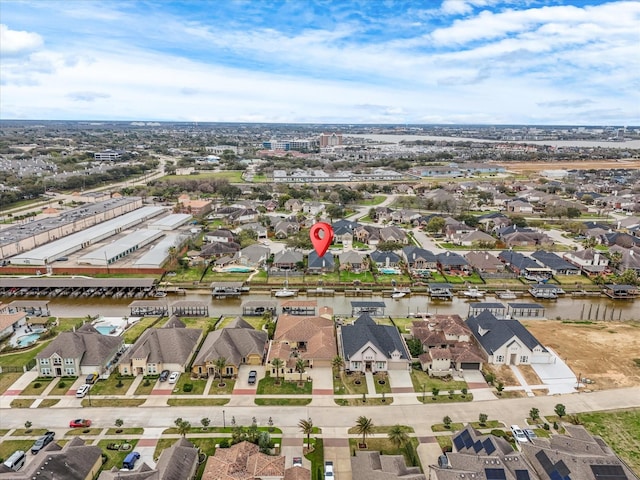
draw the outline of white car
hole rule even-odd
[[[518,425],[511,425],[511,430],[516,441],[520,443],[526,443],[529,441],[528,440],[523,430],[522,431]]]
[[[325,464],[325,469],[324,476],[325,474],[325,479],[331,479],[334,477],[333,462],[331,461],[326,461]]]
[[[91,386],[88,384],[83,384],[77,389],[76,393],[76,397],[79,398],[83,398],[88,393]]]
[[[168,383],[173,384],[175,384],[177,381],[180,375],[180,373],[178,372],[172,372],[168,379]]]

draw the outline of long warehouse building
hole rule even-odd
[[[139,229],[107,245],[101,247],[80,257],[77,261],[78,264],[84,264],[98,266],[105,266],[110,265],[161,237],[165,235],[163,231],[157,230]]]
[[[10,258],[10,263],[14,265],[33,266],[45,266],[60,258],[95,244],[103,240],[144,222],[166,211],[165,207],[148,206],[136,210],[82,231]]]

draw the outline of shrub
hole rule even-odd
[[[495,436],[500,437],[505,437],[506,435],[504,431],[499,429],[492,429],[490,433]]]
[[[221,440],[219,444],[219,448],[229,448],[229,440],[226,438],[225,438]]]
[[[62,381],[61,381],[57,384],[59,385],[56,387],[61,389],[66,387],[66,382]]]
[[[39,382],[35,382],[33,385],[34,388],[37,389],[41,388],[42,384]]]
[[[553,427],[556,430],[560,429],[559,428],[559,426],[556,420],[555,422],[554,420]]]
[[[185,383],[183,386],[183,391],[186,392],[191,392],[193,389],[193,384],[189,383]]]

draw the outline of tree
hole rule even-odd
[[[26,421],[24,425],[27,432],[30,432],[30,430],[32,426],[33,425],[31,421]]]
[[[282,362],[284,361],[279,358],[274,358],[271,362],[273,368],[275,369],[276,373],[276,384],[280,385],[279,376],[280,370],[282,367],[284,363]]]
[[[203,429],[206,430],[210,424],[211,420],[208,418],[206,417],[201,419],[201,424],[203,425]]]
[[[401,447],[409,441],[409,437],[402,426],[397,424],[390,428],[388,435],[388,438],[391,442],[397,448]]]
[[[449,416],[445,416],[443,419],[443,423],[445,427],[445,428],[450,429],[451,427],[452,420]]]
[[[310,417],[307,419],[301,419],[298,424],[298,426],[304,435],[306,435],[307,439],[307,447],[309,450],[310,446],[310,436],[313,432],[313,423]]]
[[[300,358],[296,361],[295,366],[295,370],[300,373],[300,383],[302,383],[302,376],[303,374],[306,370],[305,361],[301,358]]]
[[[436,398],[434,398],[438,396],[440,391],[437,387],[433,387],[431,391],[435,401]]]
[[[119,419],[116,419],[114,423],[118,430],[120,430],[124,423],[122,419],[118,418]]]
[[[496,389],[498,392],[500,396],[503,390],[504,390],[504,386],[503,382],[498,382],[498,386],[497,384]]]
[[[539,409],[534,407],[535,408],[531,408],[529,414],[530,418],[535,421],[539,419],[540,417],[539,413]]]
[[[426,226],[426,231],[433,234],[441,233],[445,226],[445,221],[443,217],[435,216],[430,219]]]
[[[362,444],[366,444],[366,439],[367,435],[371,434],[373,430],[373,423],[371,419],[364,416],[359,416],[356,421],[356,433],[361,434],[362,436]]]
[[[338,355],[337,355],[333,357],[332,362],[332,367],[338,370],[338,375],[344,365],[344,363],[342,357]]]
[[[562,418],[565,414],[566,416],[566,407],[562,404],[558,403],[560,404],[556,404],[554,408],[554,411],[558,417]]]
[[[222,384],[223,379],[222,375],[223,371],[227,363],[227,359],[224,357],[219,357],[214,361],[215,368],[214,372],[217,372],[220,377],[220,381]],[[214,377],[215,379],[215,374]]]
[[[177,426],[178,433],[184,437],[186,437],[186,434],[190,431],[191,427],[191,426],[190,422],[181,419],[181,422]]]
[[[488,415],[484,413],[480,413],[479,416],[479,421],[480,425],[486,425],[486,423],[488,419]]]

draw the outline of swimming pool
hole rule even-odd
[[[399,269],[391,268],[380,268],[379,271],[383,274],[400,274],[400,270]]]
[[[117,327],[113,325],[97,325],[99,326],[95,326],[96,330],[97,330],[103,335],[112,335],[116,332]]]
[[[18,337],[16,342],[17,346],[23,347],[31,344],[38,340],[41,334],[41,332],[34,332],[27,335],[25,335]]]
[[[224,271],[232,273],[245,273],[253,271],[253,269],[249,267],[235,266],[230,266],[232,267],[227,267],[223,269]]]

